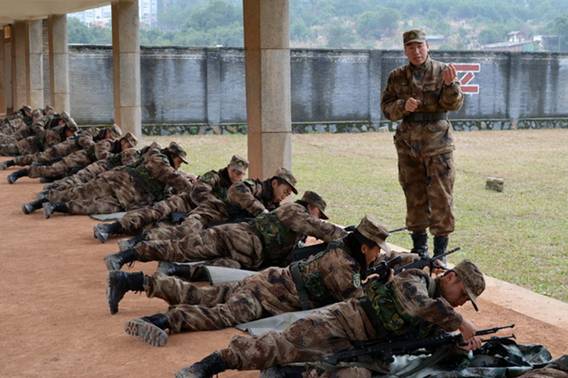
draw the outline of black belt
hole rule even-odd
[[[406,122],[431,122],[443,120],[447,120],[447,112],[415,112],[417,113],[412,113],[402,119]]]

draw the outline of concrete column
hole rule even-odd
[[[68,58],[67,15],[51,15],[48,19],[49,60],[50,78],[50,98],[55,109],[59,112],[63,111],[70,112],[70,96],[69,81]]]
[[[126,131],[130,131],[141,136],[141,106],[140,61],[138,0],[120,0],[112,3],[113,64],[114,74],[114,91],[115,121]]]
[[[378,50],[369,50],[368,74],[369,92],[368,91],[369,103],[369,122],[371,126],[378,127],[381,119],[381,111],[380,107],[382,86],[381,80],[382,62],[382,52]]]
[[[3,74],[0,78],[3,83],[4,101],[5,107],[0,110],[3,112],[5,108],[6,114],[14,111],[13,100],[13,88],[12,81],[13,66],[12,62],[13,58],[13,42],[12,36],[13,30],[12,25],[7,25],[2,29],[4,30],[3,39],[3,51],[4,55],[3,68]]]
[[[6,112],[5,89],[4,81],[5,75],[4,52],[4,34],[3,29],[0,29],[0,114],[4,114]]]
[[[29,103],[32,108],[44,108],[43,68],[43,31],[42,20],[36,20],[34,21],[28,21],[28,69],[29,74],[28,78],[29,96]]]
[[[206,64],[207,70],[206,83],[207,87],[206,94],[207,118],[207,123],[210,125],[218,125],[221,120],[221,55],[218,49],[207,50],[207,55]]]
[[[291,120],[289,26],[289,0],[243,0],[246,67],[247,115],[248,121],[248,156],[250,163],[250,177],[269,178],[279,167],[291,168]]]
[[[26,21],[16,21],[13,26],[13,79],[12,83],[13,99],[13,105],[14,109],[18,109],[25,105],[30,105],[28,81],[28,69],[27,69],[29,61],[27,58],[27,43],[28,45],[27,30],[28,30]]]

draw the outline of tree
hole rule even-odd
[[[344,25],[337,23],[333,23],[327,30],[327,47],[334,48],[351,48],[356,39],[355,35],[352,29]]]
[[[568,13],[557,17],[549,24],[547,29],[553,34],[560,36],[560,50],[564,52],[568,51],[568,39],[564,37],[568,34]]]
[[[357,31],[360,36],[364,38],[368,38],[379,39],[384,36],[389,35],[396,29],[400,16],[398,12],[392,9],[386,8],[381,8],[375,11],[367,11],[360,15],[357,21]]]

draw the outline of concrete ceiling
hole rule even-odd
[[[110,4],[111,0],[20,0],[0,0],[0,25],[12,23],[16,20],[30,20],[46,18],[49,14],[62,14],[71,13],[102,6]]]

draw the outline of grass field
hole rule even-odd
[[[450,246],[461,246],[462,250],[449,260],[455,262],[465,257],[477,262],[486,274],[526,287],[536,292],[568,302],[568,130],[519,130],[482,132],[456,133],[457,145],[455,156],[457,171],[455,195],[456,232],[451,236]],[[364,214],[372,214],[393,228],[404,225],[405,213],[404,196],[398,183],[395,151],[390,133],[368,133],[364,134],[317,134],[293,136],[293,171],[299,181],[298,188],[301,192],[307,189],[314,190],[323,195],[329,206],[328,214],[332,221],[343,224],[356,224]],[[233,153],[246,154],[246,136],[192,136],[175,138],[187,148],[192,163],[185,170],[198,174],[207,170],[224,167]],[[505,191],[501,193],[485,190],[486,176],[499,176],[505,178]],[[406,248],[412,246],[407,232],[392,235],[391,241]],[[164,144],[172,138],[157,138]]]

